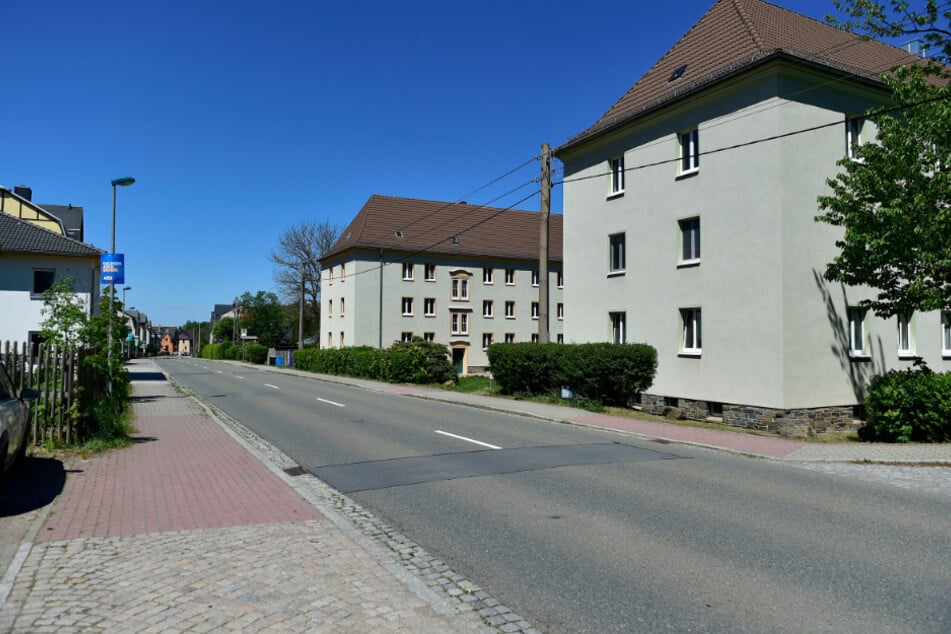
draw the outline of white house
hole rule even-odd
[[[554,151],[564,165],[565,273],[571,282],[563,297],[570,314],[564,332],[568,342],[614,341],[647,342],[658,349],[658,373],[641,406],[657,414],[675,406],[692,418],[718,417],[735,426],[823,427],[850,423],[871,374],[904,367],[920,356],[935,370],[951,370],[951,316],[933,312],[883,320],[857,308],[871,290],[826,283],[820,275],[835,254],[839,229],[815,222],[817,199],[854,143],[874,139],[872,126],[852,117],[889,100],[880,73],[918,59],[900,49],[862,38],[760,0],[720,0],[596,122]]]
[[[389,347],[393,342],[418,337],[448,345],[459,373],[481,372],[488,366],[487,346],[494,342],[525,342],[538,340],[540,308],[539,301],[539,259],[540,213],[472,205],[373,195],[321,261],[321,346],[329,348],[356,346]],[[562,342],[562,324],[565,317],[562,296],[564,281],[561,271],[562,216],[550,216],[549,279],[549,341]]]
[[[99,285],[98,275],[101,250],[7,213],[0,212],[0,342],[27,342],[38,343],[43,305],[42,292],[64,277],[72,277],[74,290],[89,314],[98,301]]]

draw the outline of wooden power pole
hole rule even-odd
[[[550,343],[549,318],[549,285],[548,281],[549,257],[549,230],[551,174],[550,166],[551,162],[551,151],[548,143],[543,143],[541,159],[541,200],[540,207],[541,213],[540,236],[539,273],[539,310],[538,339],[540,343]]]

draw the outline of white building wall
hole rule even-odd
[[[705,93],[663,113],[647,117],[634,128],[598,141],[565,156],[565,267],[569,284],[564,297],[570,311],[565,338],[573,342],[610,341],[609,312],[627,312],[628,342],[647,342],[658,349],[658,372],[650,394],[781,409],[856,404],[856,388],[874,371],[908,364],[896,361],[894,321],[868,320],[870,339],[883,342],[870,361],[853,362],[836,350],[845,316],[843,290],[816,281],[835,252],[836,228],[816,223],[817,202],[845,149],[844,114],[864,111],[869,105],[867,94],[845,92],[841,84],[775,68]],[[677,132],[698,125],[701,152],[724,148],[828,123],[830,128],[701,156],[698,174],[679,177]],[[681,219],[699,215],[701,230],[701,261],[698,266],[678,267]],[[681,355],[680,308],[701,307],[703,339],[700,357]],[[626,233],[626,269],[623,275],[608,274],[609,235],[622,231]],[[627,170],[624,195],[611,197],[608,159],[623,154]],[[938,314],[916,316],[922,343],[940,352],[940,343],[924,343],[941,335]],[[865,296],[857,289],[846,289],[849,303]],[[932,354],[930,360],[948,370],[948,361]]]
[[[77,258],[42,256],[23,256],[15,254],[6,254],[0,261],[0,342],[29,342],[31,334],[41,330],[43,301],[42,296],[33,294],[33,273],[35,269],[54,270],[57,281],[67,276],[74,277],[74,286],[87,314],[98,295],[97,262]]]

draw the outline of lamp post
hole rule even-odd
[[[114,310],[115,284],[114,280],[110,284],[110,294],[108,328],[108,351],[107,355],[109,371],[109,383],[108,390],[111,397],[113,392],[113,366],[112,362],[113,350],[113,322],[115,317]],[[115,255],[115,229],[116,207],[116,190],[117,186],[131,186],[136,180],[131,177],[121,177],[111,181],[112,187],[112,211],[111,234],[111,248],[110,253]]]
[[[132,290],[132,286],[125,286],[122,290],[123,294],[122,299],[123,303],[123,307],[125,308],[126,298],[126,291],[131,290]]]

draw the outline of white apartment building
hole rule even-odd
[[[375,195],[370,198],[321,262],[321,346],[328,349],[350,346],[390,347],[394,342],[419,337],[447,345],[459,374],[483,372],[488,366],[487,346],[494,342],[538,341],[540,317],[545,315],[539,303],[539,255],[540,213],[471,205]],[[549,340],[562,341],[564,310],[562,295],[564,280],[561,270],[562,216],[550,216],[549,279]]]
[[[554,151],[564,165],[564,269],[570,283],[563,298],[571,313],[564,332],[568,342],[624,341],[649,343],[658,349],[658,373],[641,406],[658,414],[676,406],[689,418],[717,417],[731,424],[753,427],[827,427],[850,423],[871,375],[909,366],[920,356],[936,371],[951,370],[951,315],[935,311],[884,320],[858,308],[874,291],[828,283],[821,278],[826,265],[837,253],[838,228],[816,222],[818,196],[829,192],[826,181],[840,170],[836,164],[856,142],[874,140],[874,126],[853,117],[889,100],[880,74],[918,59],[900,49],[856,36],[760,0],[719,0],[653,67],[595,123]]]

